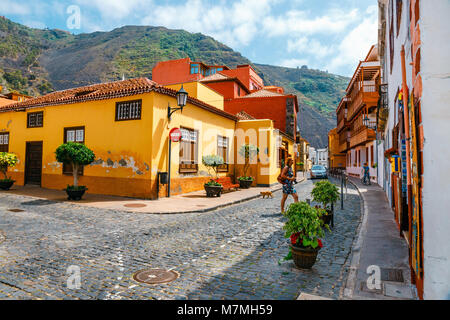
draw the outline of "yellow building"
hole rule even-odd
[[[328,132],[328,146],[329,158],[328,156],[329,162],[329,168],[331,169],[336,168],[345,169],[346,167],[346,155],[345,153],[341,153],[339,152],[340,148],[339,133],[338,135],[337,128],[334,128]]]
[[[80,185],[86,185],[92,193],[155,199],[159,188],[159,196],[165,196],[167,192],[163,185],[157,186],[158,172],[168,172],[169,131],[173,128],[181,128],[183,141],[171,143],[171,195],[179,194],[203,189],[203,184],[211,178],[201,161],[202,155],[221,154],[228,163],[221,168],[220,176],[238,177],[242,166],[237,151],[243,142],[258,144],[260,148],[259,158],[251,167],[251,175],[255,177],[255,185],[266,186],[274,184],[279,171],[277,158],[278,154],[277,145],[283,142],[292,153],[294,144],[273,128],[272,120],[255,120],[241,121],[234,115],[223,111],[223,97],[200,83],[183,84],[189,95],[186,106],[168,119],[168,106],[177,107],[176,95],[177,85],[167,88],[145,78],[127,80],[99,84],[61,91],[0,108],[0,135],[7,136],[3,150],[18,154],[19,162],[9,173],[18,185],[37,184],[45,188],[62,189],[73,182],[71,168],[55,161],[55,151],[58,146],[67,141],[83,143],[95,152],[96,160],[81,170]]]

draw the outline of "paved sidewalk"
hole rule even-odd
[[[384,191],[380,186],[373,184],[369,186],[363,185],[359,179],[350,178],[351,183],[357,186],[363,202],[362,222],[359,228],[359,232],[352,249],[352,259],[349,274],[344,292],[344,299],[415,299],[415,290],[410,281],[410,270],[408,262],[408,247],[405,239],[401,237],[394,218],[394,214],[388,202]],[[368,278],[373,274],[374,270],[380,270],[381,285],[369,289],[367,285]]]
[[[40,200],[59,201],[97,208],[134,212],[157,214],[170,214],[200,212],[206,212],[234,204],[260,197],[260,192],[269,190],[273,192],[277,191],[281,189],[281,185],[278,184],[272,187],[256,187],[248,189],[242,189],[222,194],[221,197],[207,198],[204,190],[173,196],[169,198],[162,198],[158,200],[150,200],[122,197],[93,194],[86,193],[81,201],[68,201],[65,191],[46,189],[35,186],[15,186],[9,191],[3,193],[19,195],[30,196]],[[306,179],[299,173],[297,181],[302,182]]]

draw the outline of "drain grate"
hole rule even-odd
[[[367,283],[366,281],[362,281],[360,285],[360,290],[363,292],[374,293],[378,294],[382,294],[383,292],[383,284],[381,284],[381,289],[370,289],[367,287]]]
[[[133,208],[142,208],[147,206],[146,204],[136,203],[132,203],[128,204],[125,204],[124,207]]]
[[[401,269],[385,268],[381,268],[381,280],[384,281],[400,282],[404,282],[404,280],[403,273]]]
[[[161,284],[171,282],[175,280],[179,277],[179,273],[175,271],[156,268],[154,269],[142,270],[137,272],[133,275],[133,279],[138,282],[148,284]]]
[[[24,212],[25,210],[14,208],[12,209],[8,209],[8,211],[13,212]]]

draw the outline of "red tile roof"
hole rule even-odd
[[[236,114],[236,115],[239,120],[254,120],[257,118],[255,118],[243,110]]]
[[[50,106],[54,106],[77,103],[91,101],[110,99],[136,95],[151,92],[155,92],[167,95],[172,97],[176,97],[176,91],[162,86],[157,83],[146,78],[131,79],[106,83],[102,83],[76,88],[59,91],[54,92],[43,96],[12,104],[0,107],[0,112],[17,111],[22,111],[31,108]],[[238,120],[236,116],[230,113],[224,111],[192,97],[188,97],[187,102],[217,114],[236,121]]]
[[[287,96],[284,94],[282,94],[274,92],[269,90],[264,89],[260,89],[262,90],[257,91],[243,97],[241,98],[255,98],[268,97],[283,96]]]

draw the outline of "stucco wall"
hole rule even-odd
[[[450,65],[449,61],[450,51],[450,22],[449,18],[450,10],[450,2],[445,0],[421,1],[420,2],[421,54],[421,75],[423,83],[422,101],[421,106],[424,131],[424,142],[423,163],[424,167],[423,186],[424,270],[424,299],[450,299],[450,217],[448,211],[450,204],[450,170],[449,172],[450,146],[446,137],[450,136]]]

